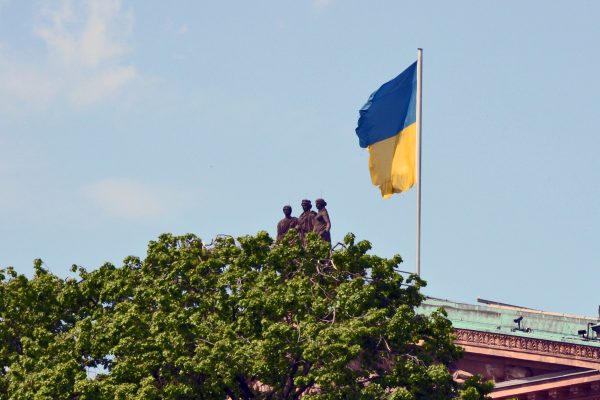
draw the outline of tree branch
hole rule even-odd
[[[293,379],[298,370],[299,364],[297,360],[292,366],[290,372],[287,376],[285,385],[282,393],[282,397],[283,399],[287,399],[294,386],[294,379]]]
[[[226,387],[225,386],[224,391],[228,397],[232,400],[238,400],[237,396],[235,394],[230,388]]]
[[[249,387],[247,384],[245,379],[241,375],[237,375],[235,378],[241,391],[242,391],[242,395],[244,400],[255,399],[256,397],[253,392]]]
[[[293,400],[295,400],[299,398],[306,390],[314,385],[314,381],[312,381],[306,385],[303,385],[297,388],[295,392],[292,397]]]

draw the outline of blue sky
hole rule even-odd
[[[0,1],[0,266],[13,265],[19,272],[31,274],[33,258],[42,258],[50,270],[64,277],[73,263],[92,269],[107,261],[117,264],[128,254],[143,256],[147,243],[163,232],[194,233],[207,240],[218,234],[244,235],[266,229],[273,234],[283,205],[291,203],[297,216],[302,198],[326,198],[335,242],[349,232],[373,242],[373,252],[386,257],[399,252],[405,260],[404,269],[415,269],[415,190],[383,201],[369,180],[367,152],[359,147],[354,131],[359,111],[371,92],[415,61],[418,47],[424,47],[422,275],[429,283],[426,294],[471,303],[478,297],[558,312],[596,315],[600,300],[595,296],[598,279],[599,201],[600,55],[600,3],[592,1],[455,1],[348,1],[334,0],[182,2],[107,0],[69,1]]]

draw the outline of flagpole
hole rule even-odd
[[[421,190],[422,186],[421,161],[421,124],[422,102],[422,48],[418,48],[417,71],[416,118],[416,160],[417,182],[416,229],[416,273],[419,277],[421,274],[420,262],[421,244]]]

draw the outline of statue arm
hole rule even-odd
[[[325,231],[329,232],[331,229],[331,224],[328,213],[326,210],[323,214],[323,219],[325,223]]]

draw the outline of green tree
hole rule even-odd
[[[417,314],[414,309],[424,300],[419,290],[426,283],[416,276],[405,278],[396,270],[402,259],[398,256],[388,259],[367,254],[372,245],[349,234],[334,250],[314,235],[302,247],[292,231],[283,242],[275,244],[265,231],[254,236],[220,237],[208,245],[194,235],[176,236],[165,234],[149,244],[146,258],[128,257],[119,269],[108,263],[93,272],[74,266],[80,278],[61,279],[44,269],[41,261],[36,259],[31,280],[9,268],[0,271],[0,399],[299,399],[469,399],[484,399],[492,386],[475,377],[459,387],[448,372],[448,365],[462,356],[459,348],[452,343],[452,327],[442,310],[429,317]]]

